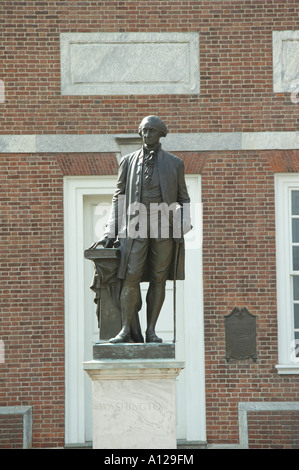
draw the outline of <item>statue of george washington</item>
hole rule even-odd
[[[166,126],[156,115],[143,118],[138,130],[144,143],[141,149],[123,157],[120,163],[116,188],[112,201],[112,208],[103,238],[94,244],[91,248],[102,245],[106,248],[112,248],[116,240],[119,239],[121,251],[120,262],[117,277],[122,280],[120,299],[122,327],[118,335],[111,339],[110,343],[133,342],[144,342],[143,337],[136,327],[136,316],[141,305],[140,290],[140,282],[145,281],[150,282],[146,298],[147,308],[147,317],[146,342],[163,342],[155,333],[156,323],[164,301],[166,280],[171,279],[184,279],[184,234],[191,230],[190,213],[190,200],[185,182],[184,165],[181,159],[163,150],[159,139],[166,136],[168,131]]]

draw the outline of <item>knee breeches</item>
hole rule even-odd
[[[158,284],[165,284],[171,268],[174,246],[174,239],[163,239],[147,238],[145,239],[134,239],[131,250],[128,262],[126,274],[124,281],[128,284],[137,284],[141,282],[142,276],[146,265],[150,283]]]

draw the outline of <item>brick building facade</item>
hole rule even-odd
[[[71,349],[72,314],[67,299],[73,296],[66,285],[69,257],[66,253],[66,187],[68,181],[115,181],[121,152],[118,139],[135,139],[139,122],[148,114],[158,114],[170,129],[164,147],[184,159],[186,175],[198,178],[203,212],[202,228],[203,240],[199,263],[203,270],[192,285],[202,291],[202,351],[203,374],[198,379],[202,390],[198,395],[201,415],[192,418],[200,422],[199,429],[188,416],[179,439],[190,443],[234,446],[246,441],[249,447],[298,448],[299,321],[297,283],[297,265],[296,198],[299,193],[298,95],[294,91],[299,81],[299,6],[297,0],[275,1],[230,0],[194,1],[26,1],[1,1],[0,32],[1,128],[0,132],[1,250],[0,266],[1,340],[1,448],[22,446],[22,419],[5,412],[5,407],[32,407],[33,424],[32,447],[59,447],[82,444],[89,439],[66,437],[66,423],[72,410],[66,403],[70,388],[68,365]],[[193,38],[198,38],[198,90],[177,91],[175,77],[165,92],[133,92],[128,88],[118,95],[110,79],[111,91],[87,93],[95,78],[78,70],[80,46],[92,32],[92,52],[107,33],[110,42],[121,36],[123,42],[131,39],[138,43],[138,33],[151,34],[150,38],[159,48],[159,33],[169,33],[169,48],[189,43],[187,67],[194,60]],[[225,329],[224,319],[236,306],[245,307],[257,318],[257,359],[226,360]],[[61,81],[64,73],[88,82],[82,93],[63,90]],[[71,65],[64,63],[61,44],[68,34],[78,35],[78,48],[70,51]],[[248,432],[244,438],[239,423],[240,415],[246,418]],[[197,341],[201,341],[195,334],[189,347],[199,355]],[[200,307],[193,305],[195,318]]]

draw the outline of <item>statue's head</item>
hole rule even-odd
[[[168,130],[165,124],[161,121],[159,117],[152,115],[149,116],[145,117],[141,122],[139,126],[138,131],[139,135],[144,136],[142,135],[142,131],[145,127],[150,128],[157,129],[159,133],[159,137],[164,137],[168,134]]]

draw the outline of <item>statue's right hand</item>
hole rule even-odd
[[[115,238],[111,238],[105,237],[103,238],[97,242],[96,242],[89,247],[89,249],[93,249],[97,248],[97,246],[101,245],[105,248],[112,248],[116,239]]]

